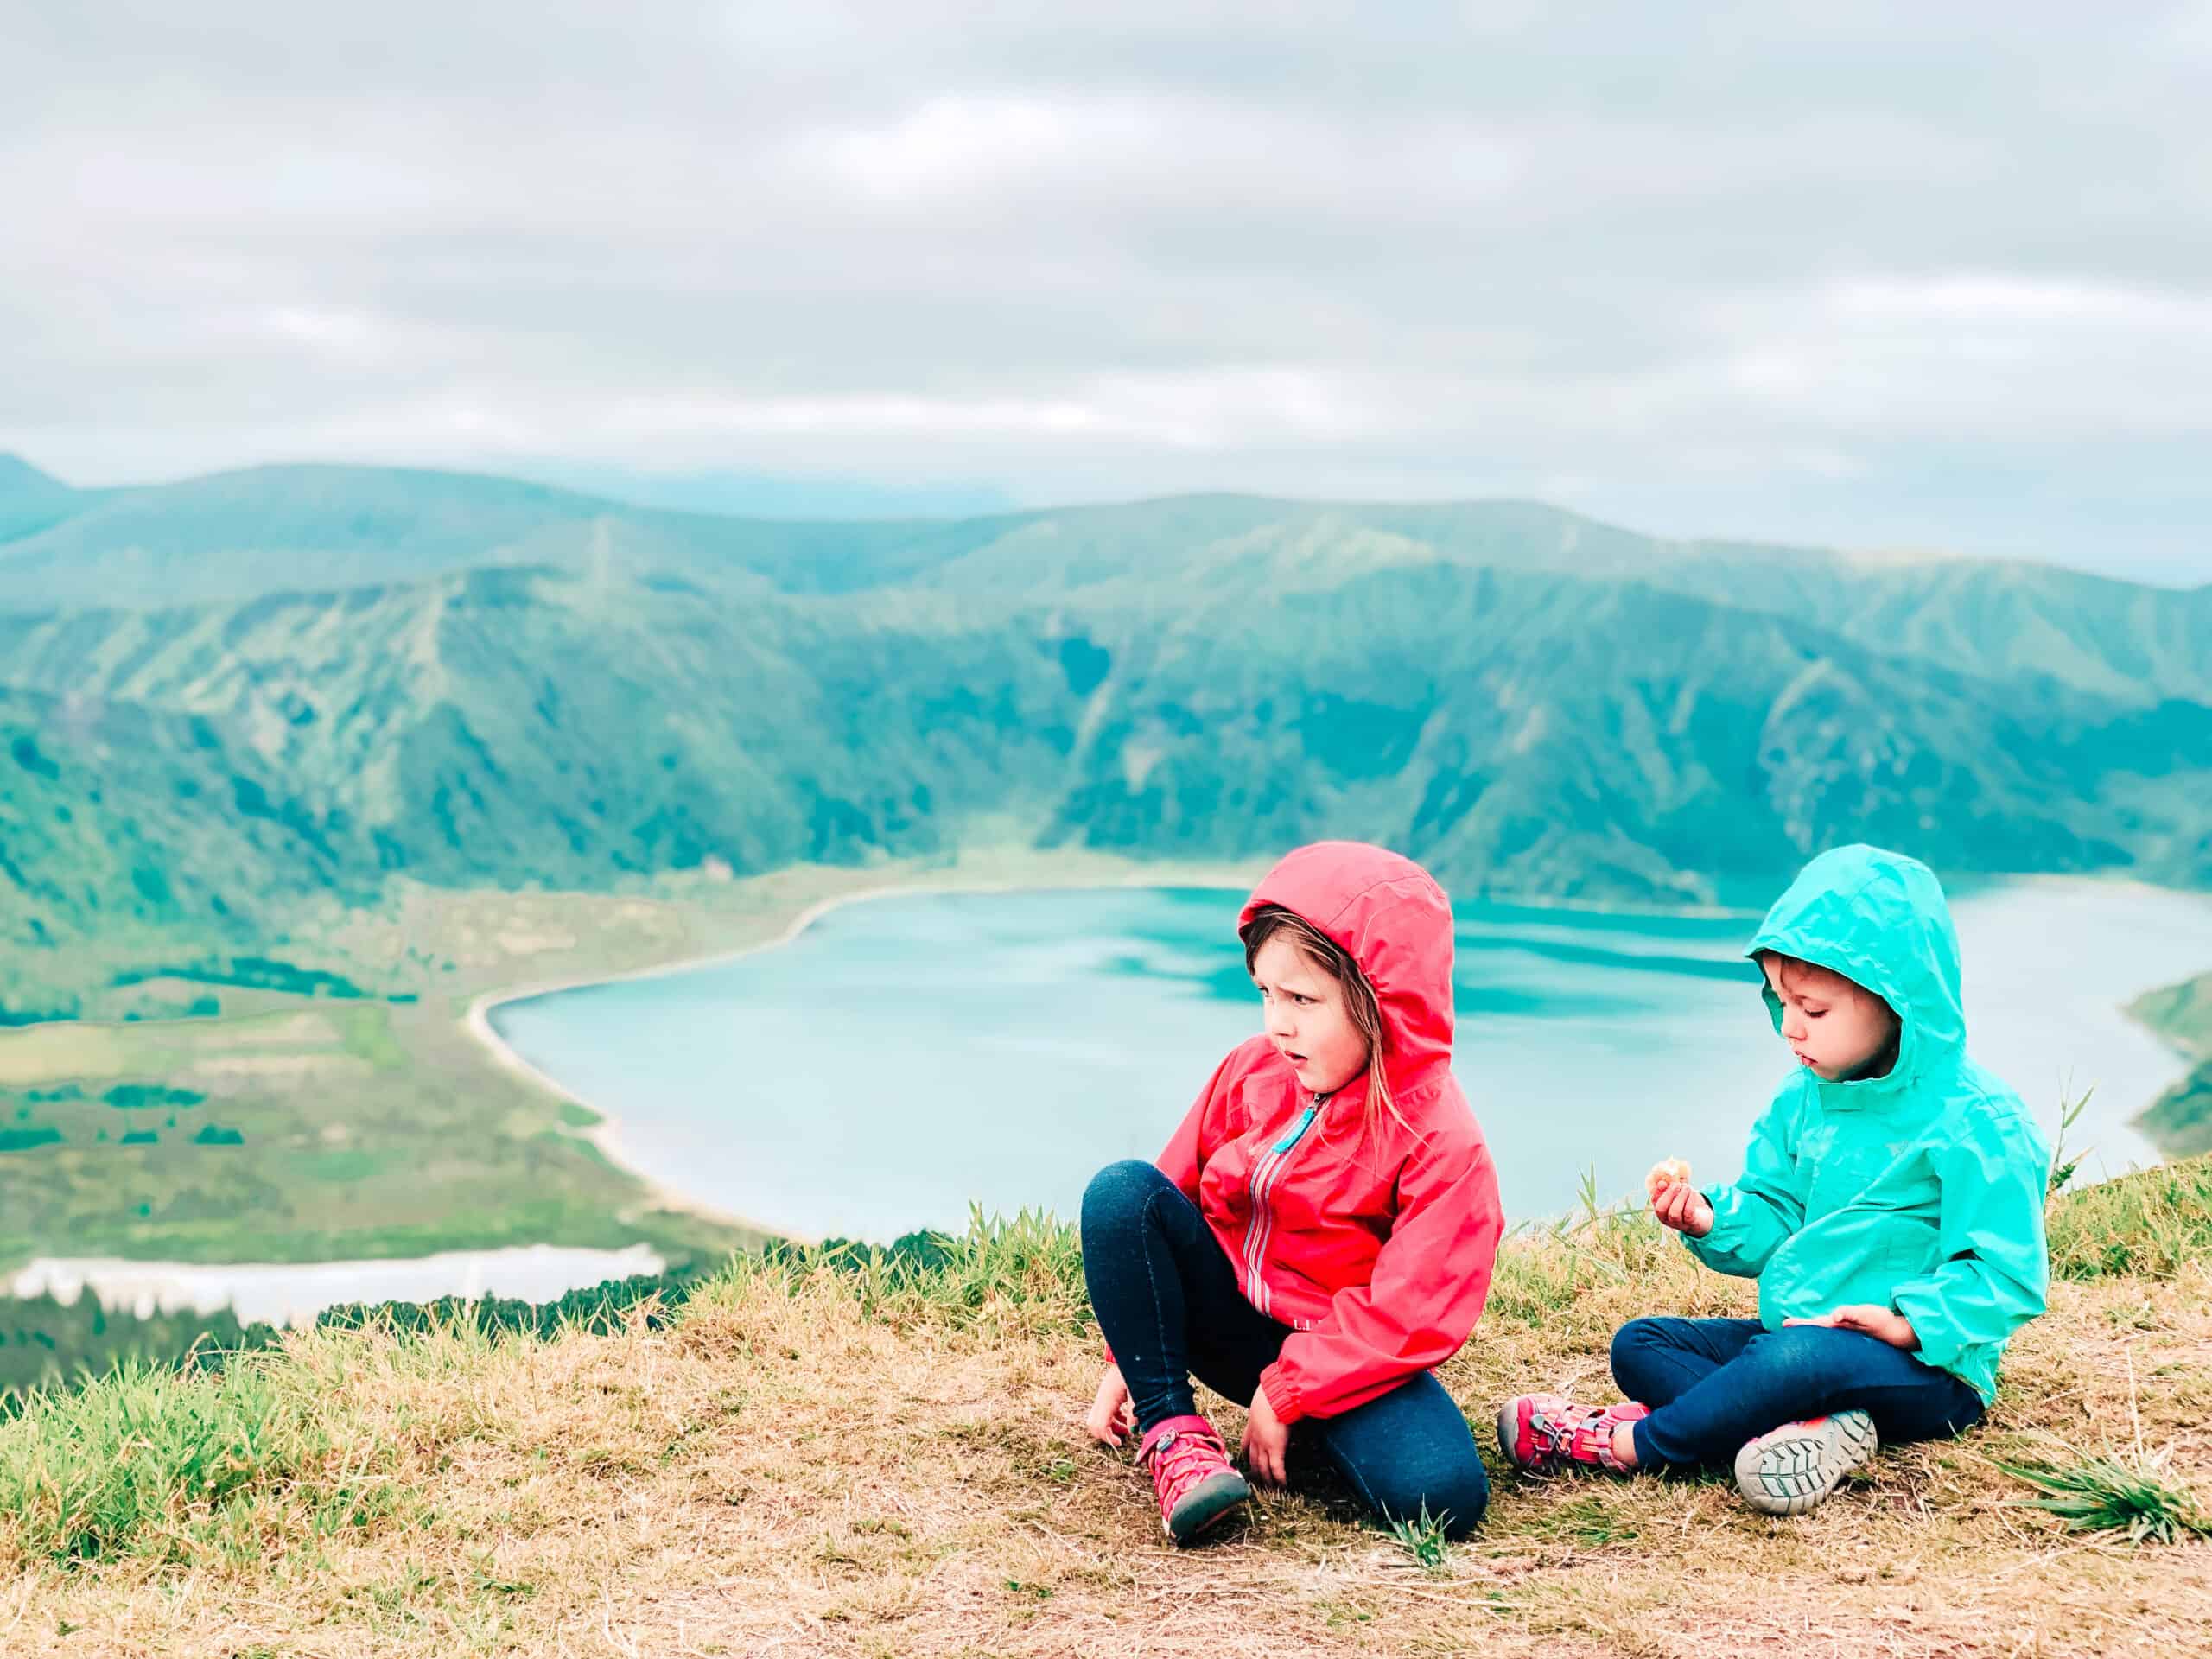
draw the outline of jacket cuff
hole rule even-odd
[[[1285,1375],[1280,1360],[1263,1369],[1260,1377],[1260,1385],[1279,1421],[1287,1426],[1306,1416],[1300,1393],[1295,1383]]]
[[[1717,1271],[1726,1271],[1720,1264],[1721,1261],[1732,1260],[1733,1254],[1726,1244],[1729,1217],[1724,1217],[1721,1205],[1709,1193],[1700,1192],[1713,1210],[1713,1220],[1707,1233],[1701,1236],[1694,1236],[1684,1230],[1676,1235],[1689,1254],[1702,1265]]]
[[[1705,1235],[1699,1238],[1684,1232],[1678,1235],[1693,1258],[1709,1269],[1733,1276],[1757,1276],[1762,1263],[1748,1265],[1738,1246],[1741,1243],[1743,1200],[1731,1187],[1722,1186],[1701,1192],[1714,1213],[1712,1225]]]
[[[1919,1343],[1911,1356],[1934,1369],[1950,1371],[1963,1354],[1963,1346],[1942,1317],[1940,1294],[1934,1287],[1921,1283],[1910,1283],[1897,1287],[1891,1297],[1891,1306],[1910,1323]]]

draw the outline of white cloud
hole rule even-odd
[[[1306,3],[955,4],[442,4],[393,0],[366,14],[247,3],[6,8],[0,38],[16,97],[0,111],[11,251],[0,264],[0,442],[92,482],[291,454],[443,461],[564,455],[624,463],[988,480],[1025,499],[1220,486],[1353,494],[1548,493],[1663,527],[1938,543],[2065,554],[2102,503],[2155,562],[2212,542],[2212,483],[2177,482],[2164,457],[2212,437],[2212,121],[2202,75],[2203,7],[1870,3],[1846,9]],[[2059,458],[2078,510],[2024,521],[1986,480],[2042,475]]]
[[[2036,327],[2065,325],[2166,335],[2212,331],[2212,294],[2162,293],[2117,283],[1975,272],[1918,278],[1890,277],[1854,280],[1837,285],[1827,302],[1840,317],[1853,319]]]

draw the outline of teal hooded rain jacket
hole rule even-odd
[[[1860,1303],[1893,1307],[1913,1324],[1922,1362],[1958,1376],[1990,1402],[2006,1338],[2045,1308],[2047,1264],[2044,1217],[2050,1154],[2033,1118],[2013,1091],[1967,1054],[1958,942],[1940,884],[1927,866],[1899,855],[1859,844],[1816,857],[1770,910],[1747,952],[1776,951],[1831,969],[1880,995],[1900,1017],[1897,1061],[1883,1077],[1831,1084],[1802,1066],[1782,1086],[1752,1133],[1740,1179],[1706,1192],[1716,1219],[1707,1236],[1685,1241],[1701,1262],[1722,1273],[1758,1279],[1760,1318],[1768,1327]],[[1764,993],[1778,1031],[1783,1009],[1770,988]]]

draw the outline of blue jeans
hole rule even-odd
[[[1788,1326],[1770,1332],[1757,1319],[1649,1318],[1633,1320],[1617,1332],[1610,1349],[1613,1377],[1625,1396],[1651,1408],[1631,1429],[1638,1464],[1646,1467],[1728,1466],[1745,1442],[1785,1423],[1856,1408],[1871,1414],[1882,1443],[1893,1444],[1955,1435],[1980,1421],[1985,1405],[1972,1386],[1867,1333],[1823,1326]]]
[[[1292,1329],[1259,1313],[1243,1294],[1235,1268],[1191,1201],[1154,1165],[1128,1160],[1109,1166],[1092,1179],[1082,1203],[1081,1229],[1085,1278],[1093,1309],[1128,1388],[1140,1433],[1168,1418],[1196,1413],[1192,1376],[1234,1402],[1249,1403]],[[1480,1522],[1488,1503],[1488,1480],[1465,1419],[1433,1374],[1424,1370],[1374,1400],[1334,1417],[1305,1419],[1292,1426],[1291,1454],[1317,1445],[1373,1513],[1389,1521],[1428,1516],[1444,1518],[1448,1536],[1463,1536]]]

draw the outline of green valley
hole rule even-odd
[[[0,921],[53,997],[92,989],[64,944],[173,926],[250,945],[309,896],[368,897],[394,874],[441,886],[602,887],[658,871],[936,855],[982,841],[1224,859],[1307,836],[1357,832],[1402,844],[1465,890],[1663,902],[1725,900],[1765,887],[1812,849],[1847,834],[1898,842],[1961,873],[2112,869],[2190,886],[2212,878],[2212,589],[2158,590],[2046,569],[1958,562],[1897,567],[1810,551],[1655,541],[1522,503],[1369,509],[1209,497],[932,525],[778,526],[655,515],[500,480],[330,468],[273,469],[102,496],[47,528],[0,543],[0,804],[8,832]]]
[[[1529,502],[1335,505],[1215,495],[938,523],[772,524],[645,510],[498,478],[334,467],[271,467],[141,488],[81,492],[10,461],[0,480],[0,1258],[56,1246],[192,1259],[403,1253],[526,1239],[657,1241],[685,1257],[747,1236],[731,1218],[684,1215],[606,1160],[594,1125],[486,1058],[458,1023],[475,996],[524,981],[590,977],[759,941],[815,899],[883,880],[1179,867],[1234,870],[1296,841],[1347,834],[1398,844],[1465,894],[1656,906],[1758,904],[1809,851],[1844,838],[1897,844],[1957,876],[2106,871],[2178,887],[2212,887],[2212,588],[2154,588],[2044,567],[1650,538]],[[2153,1113],[2175,1147],[2202,1143],[2188,1101]]]

